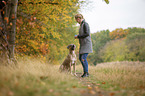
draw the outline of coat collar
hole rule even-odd
[[[80,26],[85,22],[85,18],[81,23]]]

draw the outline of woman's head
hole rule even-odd
[[[82,14],[76,14],[75,17],[75,19],[80,25],[83,19],[84,19]]]
[[[76,20],[78,18],[83,19],[83,15],[81,14],[76,14],[75,17]]]

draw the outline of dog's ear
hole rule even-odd
[[[71,44],[67,46],[67,49],[71,48],[70,47],[74,49],[75,48],[77,47],[73,44]]]
[[[69,46],[68,44],[67,49],[69,49],[70,45]]]
[[[73,43],[73,47],[76,48],[76,47]]]

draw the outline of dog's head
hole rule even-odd
[[[66,47],[68,48],[66,49],[75,50],[76,46],[73,44],[71,44]]]

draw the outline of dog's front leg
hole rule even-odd
[[[74,75],[77,76],[76,73],[76,62],[74,62],[73,67]]]
[[[70,70],[69,68],[71,74],[72,74],[72,70],[71,67],[72,63],[70,61],[70,68],[69,66]]]

